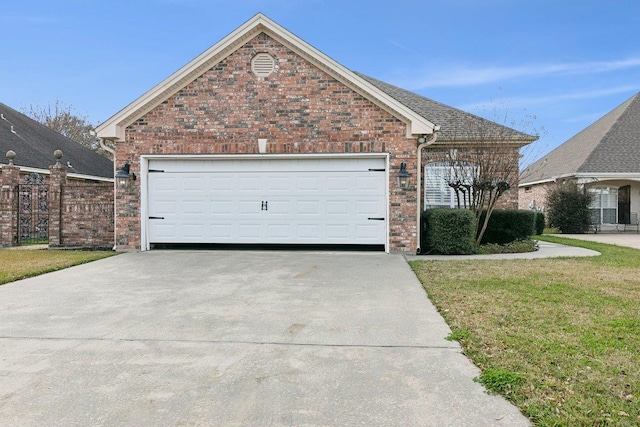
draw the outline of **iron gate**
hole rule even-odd
[[[44,178],[35,172],[25,177],[23,184],[19,184],[18,189],[19,200],[18,219],[19,234],[18,236],[19,244],[32,244],[39,243],[43,244],[48,242],[49,230],[49,204],[48,193],[49,187],[45,182]]]

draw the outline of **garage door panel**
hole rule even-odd
[[[229,217],[233,214],[237,214],[237,205],[234,199],[210,199],[208,205],[208,211],[211,216],[216,217],[218,216]]]
[[[150,160],[150,169],[165,170],[165,173],[148,173],[148,210],[150,216],[165,218],[161,220],[148,220],[149,242],[154,243],[296,243],[384,244],[386,240],[386,221],[369,221],[369,217],[384,218],[386,214],[386,173],[369,171],[370,168],[384,168],[385,161],[381,158],[364,159],[334,159],[274,161],[237,160],[181,161]]]
[[[212,223],[210,226],[209,233],[210,241],[206,243],[229,243],[233,241],[234,237],[233,230],[235,229],[229,223],[225,223],[221,224],[217,223]]]
[[[206,231],[207,227],[204,223],[200,222],[194,222],[190,223],[184,223],[182,226],[182,232],[185,237],[190,240],[194,241],[198,241],[203,239],[208,234]]]
[[[377,225],[373,220],[370,224],[363,224],[359,225],[354,228],[355,232],[355,238],[364,242],[368,242],[371,244],[375,244],[375,236],[384,229],[384,224],[381,220]]]
[[[264,228],[264,225],[260,223],[248,223],[240,222],[237,226],[238,234],[237,238],[244,242],[255,242],[261,240]],[[222,242],[225,243],[234,243],[232,242]]]

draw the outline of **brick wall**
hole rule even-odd
[[[67,247],[82,247],[111,249],[114,244],[114,222],[113,183],[95,183],[75,184],[62,185],[61,194],[61,210],[60,245]]]
[[[111,249],[114,245],[114,196],[113,183],[107,182],[86,183],[67,180],[65,167],[58,163],[49,168],[49,247],[75,247],[101,249]]]
[[[19,167],[12,165],[3,165],[0,177],[0,246],[12,246],[17,244],[18,236],[18,196],[17,187],[19,180],[20,172]]]
[[[530,209],[532,202],[535,201],[535,206],[540,210],[544,211],[546,207],[546,200],[548,195],[556,185],[553,183],[544,183],[523,187],[519,187],[519,201],[518,199],[519,209]]]
[[[392,250],[416,251],[416,187],[415,183],[416,153],[415,140],[407,139],[405,124],[268,36],[260,34],[127,128],[125,141],[116,143],[116,158],[118,163],[131,162],[131,171],[139,175],[139,156],[146,154],[245,154],[258,152],[257,139],[268,139],[268,153],[354,153],[367,152],[390,153],[391,177],[395,176],[402,162],[406,162],[414,180],[408,190],[396,188],[395,178],[390,181],[390,245]],[[116,200],[117,234],[116,241],[118,248],[137,248],[140,244],[140,180],[123,190],[118,189]],[[266,51],[276,59],[278,70],[268,77],[256,77],[249,69],[253,55]]]

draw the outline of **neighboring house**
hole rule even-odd
[[[113,181],[114,171],[112,161],[17,111],[5,105],[0,102],[0,146],[3,150],[0,154],[0,166],[9,162],[5,155],[8,151],[13,151],[16,155],[13,163],[20,168],[20,174],[29,174],[36,173],[44,177],[50,174],[48,167],[56,163],[53,151],[60,150],[64,153],[60,163],[67,167],[67,178],[71,180],[94,181]]]
[[[396,251],[419,251],[419,216],[422,210],[422,164],[428,174],[427,187],[438,186],[430,192],[444,197],[451,191],[428,172],[441,167],[442,153],[470,149],[478,138],[478,129],[469,128],[471,122],[500,135],[506,151],[516,156],[507,156],[504,164],[516,162],[519,147],[537,139],[349,70],[260,13],[96,128],[99,138],[115,142],[115,161],[123,181],[116,186],[116,247],[149,250],[156,244],[191,243],[354,245]],[[517,190],[505,199],[507,206],[517,207]]]
[[[592,209],[594,224],[627,224],[637,218],[637,214],[640,210],[640,93],[638,93],[539,160],[524,170],[520,180],[519,191],[520,209],[544,209],[547,195],[558,183],[572,180],[586,187],[593,195]]]

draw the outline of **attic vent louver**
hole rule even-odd
[[[266,77],[275,71],[275,61],[273,57],[267,53],[258,53],[251,61],[251,68],[253,72],[257,76],[262,77]]]

